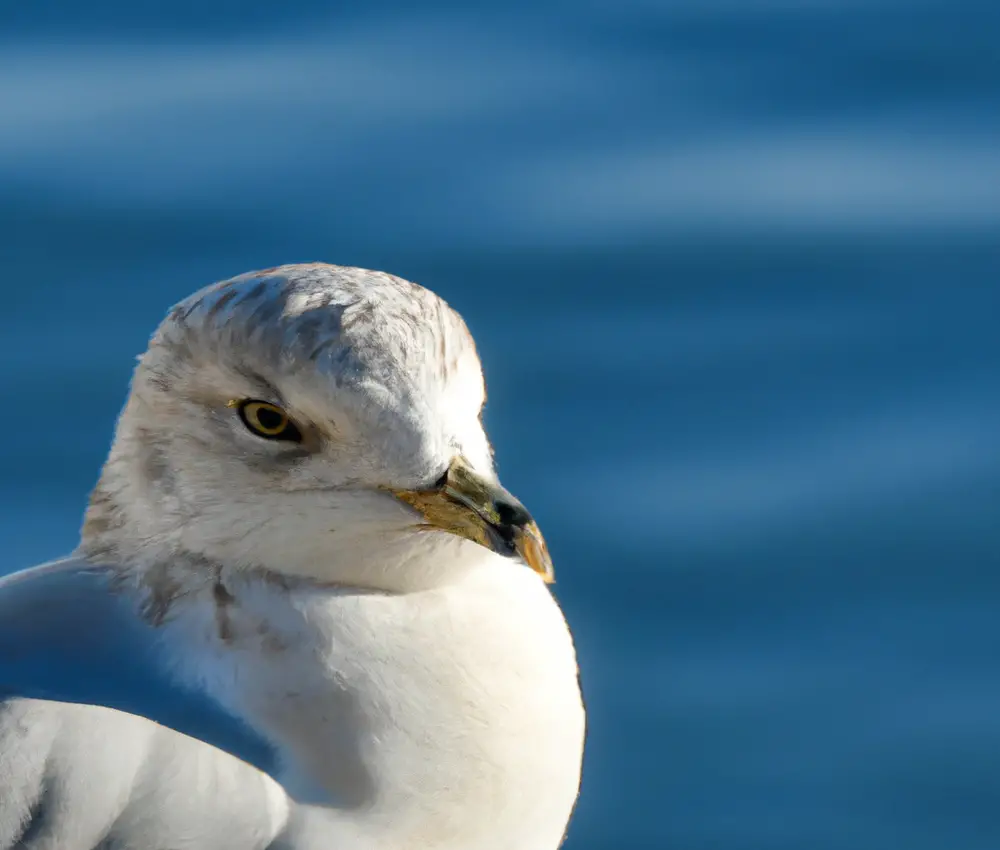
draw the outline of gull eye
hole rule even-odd
[[[252,433],[266,439],[301,442],[302,435],[299,429],[282,408],[267,402],[256,400],[242,400],[244,401],[230,402],[230,406],[235,406],[242,422]]]

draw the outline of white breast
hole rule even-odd
[[[288,754],[282,783],[296,800],[320,805],[300,823],[302,846],[312,846],[305,833],[330,840],[336,835],[377,849],[556,850],[578,793],[585,723],[572,641],[560,609],[536,574],[484,550],[483,556],[495,561],[457,583],[418,593],[396,595],[356,592],[294,593],[283,600],[298,612],[284,627],[272,621],[268,652],[238,652],[240,669],[215,675],[219,693]],[[265,606],[274,613],[274,598]]]

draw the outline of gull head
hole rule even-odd
[[[139,567],[175,560],[381,590],[403,591],[445,582],[468,569],[530,569],[549,582],[553,571],[541,534],[522,504],[498,483],[481,417],[485,394],[482,371],[472,338],[461,317],[436,295],[417,285],[381,272],[319,264],[286,266],[236,277],[201,290],[172,308],[139,360],[106,466],[90,500],[80,549],[91,558]]]

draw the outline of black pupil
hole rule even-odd
[[[257,410],[256,416],[258,423],[263,430],[270,431],[274,431],[279,429],[284,425],[285,419],[283,414],[271,408],[262,407]]]

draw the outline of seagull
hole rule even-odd
[[[249,273],[204,288],[171,309],[139,359],[107,459],[86,509],[79,545],[69,557],[0,578],[0,849],[41,850],[553,850],[561,844],[578,794],[586,730],[573,637],[550,588],[554,569],[543,537],[524,505],[500,485],[481,418],[486,389],[474,342],[462,318],[433,292],[387,273],[323,264],[303,264]]]

